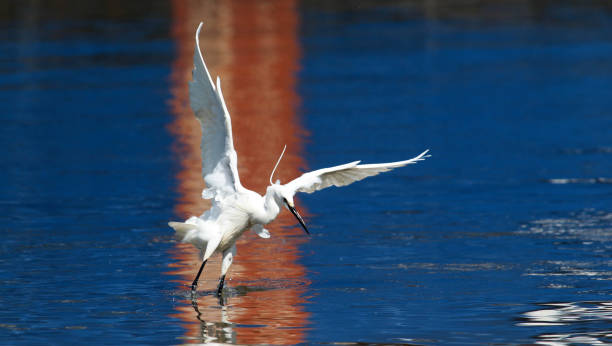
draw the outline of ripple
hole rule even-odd
[[[576,239],[586,241],[592,241],[607,242],[612,241],[612,213],[602,211],[586,210],[581,212],[571,214],[565,218],[549,218],[534,221],[522,226],[518,232],[524,234],[533,234],[545,236],[552,236],[563,239]]]
[[[572,155],[578,155],[601,154],[612,154],[612,147],[602,146],[598,146],[600,147],[580,148],[570,148],[562,150],[562,153]]]
[[[565,325],[570,323],[601,320],[602,321],[612,321],[612,302],[605,301],[601,302],[590,302],[551,303],[539,304],[546,309],[540,309],[526,312],[522,316],[522,321],[517,325],[526,326],[545,324],[554,324]]]
[[[612,330],[609,329],[588,331],[589,327],[593,329],[599,329],[599,322],[604,322],[606,327],[609,327],[608,323],[612,320],[612,302],[604,301],[587,301],[583,302],[553,303],[548,303],[538,304],[543,308],[526,312],[522,314],[517,325],[527,327],[580,325],[580,329],[574,332],[566,327],[563,333],[547,333],[536,336],[536,344],[551,345],[592,344],[610,344],[612,341]]]
[[[612,329],[607,331],[588,333],[559,334],[543,334],[537,337],[539,339],[535,342],[538,344],[555,346],[572,345],[580,344],[595,345],[610,345],[612,342]]]
[[[546,262],[538,264],[537,268],[525,274],[528,276],[566,276],[589,277],[598,280],[612,280],[612,271],[608,270],[609,266],[609,263],[604,263],[602,264],[586,262],[564,261],[546,261]],[[606,269],[603,270],[592,268],[599,265],[605,265]],[[560,287],[552,287],[556,289]]]
[[[556,178],[544,180],[551,184],[561,184],[559,185],[568,184],[612,184],[612,178],[602,177],[598,177],[594,178]]]

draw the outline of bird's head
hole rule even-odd
[[[311,235],[310,234],[307,228],[303,219],[298,212],[295,207],[293,199],[294,194],[293,190],[286,186],[279,183],[281,182],[277,180],[277,181],[268,187],[267,194],[270,194],[274,199],[276,203],[279,207],[284,205],[295,217],[303,228],[307,234]]]
[[[278,179],[276,182],[269,186],[267,192],[271,194],[276,202],[280,206],[285,205],[290,207],[294,207],[293,194],[291,190],[287,187],[281,184]]]
[[[290,192],[288,188],[280,184],[280,181],[276,180],[278,181],[267,187],[266,195],[272,196],[276,204],[280,207],[284,206],[289,207],[289,206],[294,207],[293,196]]]
[[[294,215],[301,225],[307,234],[310,234],[302,218],[298,212],[295,208],[293,198],[295,191],[291,188],[285,185],[281,185],[278,179],[274,184],[272,181],[275,172],[284,154],[286,149],[286,145],[285,145],[281,154],[270,176],[270,185],[267,192],[273,196],[276,203],[279,207],[284,204],[285,207]]]

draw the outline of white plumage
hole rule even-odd
[[[346,164],[328,168],[325,168],[306,173],[290,182],[286,185],[294,192],[302,192],[311,193],[333,185],[337,187],[345,186],[368,177],[377,175],[377,174],[391,170],[391,169],[411,164],[424,160],[428,151],[428,149],[415,158],[408,160],[390,163],[374,164],[369,164],[359,165],[360,161],[356,161]]]
[[[286,184],[270,184],[264,197],[243,187],[240,182],[237,166],[237,155],[233,145],[231,121],[222,93],[220,78],[214,85],[202,56],[199,41],[199,34],[203,24],[201,22],[195,35],[196,47],[194,54],[193,80],[189,83],[190,105],[202,128],[201,150],[202,158],[202,175],[207,187],[202,193],[202,197],[211,200],[212,207],[199,217],[194,216],[183,222],[168,222],[176,232],[176,236],[183,242],[190,243],[200,249],[203,262],[191,288],[195,292],[198,279],[208,258],[218,251],[223,255],[221,279],[217,293],[221,294],[225,277],[236,253],[235,242],[246,230],[251,229],[262,238],[270,238],[270,233],[263,226],[275,219],[284,205],[292,212],[307,233],[308,230],[303,220],[294,207],[293,198],[296,192],[310,193],[331,186],[344,186],[371,176],[399,167],[421,161],[428,157],[427,150],[413,159],[389,163],[360,165],[358,161],[306,173]]]

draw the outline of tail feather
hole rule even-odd
[[[202,221],[196,217],[192,217],[186,221],[188,222],[170,222],[167,224],[175,230],[177,239],[184,243],[190,243],[192,244],[202,251],[202,259],[204,260],[209,258],[214,252],[221,241],[222,235],[218,228],[213,224]]]
[[[197,228],[197,226],[193,224],[191,224],[180,222],[172,222],[172,221],[167,224],[174,229],[176,233],[176,237],[180,240],[183,241],[188,232]]]

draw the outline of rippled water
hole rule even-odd
[[[135,344],[172,344],[214,342],[249,344],[370,343],[442,344],[531,343],[550,345],[611,343],[612,155],[612,13],[606,4],[491,3],[476,6],[410,1],[396,3],[242,2],[154,2],[139,6],[112,1],[66,8],[63,2],[13,2],[0,12],[0,80],[2,160],[0,198],[3,239],[0,248],[0,342],[6,344],[66,343]],[[273,238],[265,240],[249,233],[241,240],[224,299],[213,296],[219,269],[218,259],[206,267],[196,302],[191,302],[188,286],[199,266],[196,250],[176,243],[166,222],[201,212],[198,133],[186,102],[195,27],[202,18],[207,22],[202,41],[211,71],[221,75],[233,120],[243,184],[262,193],[277,155],[285,142],[290,150],[278,173],[283,182],[306,170],[352,161],[377,162],[409,158],[429,147],[433,156],[427,161],[345,187],[297,197],[313,236],[306,238],[288,214],[269,227]]]

